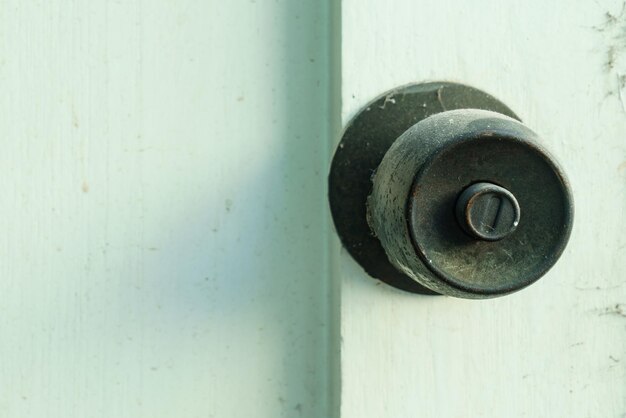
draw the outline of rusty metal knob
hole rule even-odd
[[[430,83],[410,86],[386,94],[364,108],[347,128],[333,160],[330,178],[330,200],[334,221],[343,243],[356,260],[373,276],[402,289],[418,293],[442,294],[466,298],[486,298],[500,296],[522,289],[539,279],[557,262],[569,238],[573,217],[572,197],[567,180],[552,156],[540,145],[541,139],[520,121],[513,112],[493,97],[470,87],[449,83]]]

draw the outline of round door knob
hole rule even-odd
[[[406,88],[369,105],[347,128],[333,161],[330,179],[331,207],[336,226],[344,244],[370,274],[402,289],[422,293],[428,292],[466,298],[486,298],[504,295],[522,289],[537,280],[551,268],[564,250],[572,227],[573,210],[571,193],[566,178],[554,159],[540,144],[540,138],[507,108],[491,96],[466,86],[446,83],[431,83]],[[439,107],[417,115],[411,98],[428,106],[431,102]],[[367,166],[371,167],[365,182],[352,177]],[[354,214],[346,229],[347,208],[353,213],[362,213],[365,225]],[[382,134],[385,124],[396,133],[394,138]],[[405,117],[402,133],[397,125],[399,113]],[[378,125],[377,135],[367,128],[374,124]],[[368,240],[362,237],[367,228]]]

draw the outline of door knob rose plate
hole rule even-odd
[[[472,87],[453,83],[435,82],[405,86],[386,93],[373,101],[358,113],[345,129],[334,156],[329,177],[329,201],[336,229],[345,248],[369,275],[402,290],[424,294],[442,294],[466,298],[486,298],[500,296],[522,289],[539,279],[557,262],[569,238],[573,220],[573,201],[567,180],[554,158],[540,145],[542,140],[505,105],[492,96]]]

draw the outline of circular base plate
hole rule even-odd
[[[494,111],[519,120],[517,116],[505,105],[492,96],[472,87],[448,82],[432,82],[421,84],[412,84],[387,92],[371,102],[355,116],[345,129],[332,161],[329,179],[329,200],[335,226],[343,245],[368,274],[392,286],[409,292],[430,295],[438,294],[421,285],[398,270],[390,263],[380,242],[372,233],[366,218],[366,202],[372,186],[371,178],[392,143],[409,128],[421,120],[443,111],[472,108]]]

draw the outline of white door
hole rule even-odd
[[[328,231],[325,190],[329,148],[329,6],[320,2],[113,0],[0,1],[0,173],[0,237],[0,417],[6,418],[325,417],[333,389],[329,380]]]
[[[511,107],[531,128],[540,133],[570,178],[576,206],[573,232],[568,247],[557,265],[537,283],[514,295],[481,301],[411,295],[370,280],[344,250],[340,259],[341,293],[341,418],[470,417],[623,417],[626,413],[626,36],[626,14],[622,2],[508,1],[399,1],[346,0],[342,1],[342,117],[344,124],[368,101],[391,88],[418,81],[452,80],[486,90]]]
[[[0,3],[0,139],[1,143],[0,256],[0,418],[150,417],[288,418],[523,417],[622,417],[626,412],[626,105],[626,15],[620,2],[505,2],[330,0],[129,1],[9,0]],[[326,194],[329,162],[341,128],[366,102],[392,87],[429,80],[453,80],[486,90],[511,107],[529,126],[541,134],[570,177],[576,206],[573,235],[561,261],[540,282],[514,295],[482,302],[403,293],[368,277],[340,246],[331,225]]]

